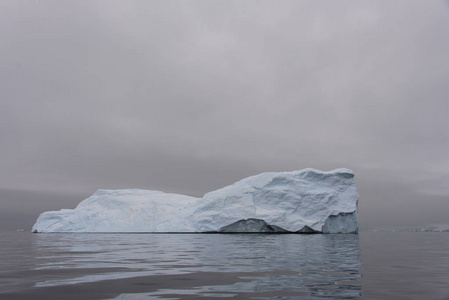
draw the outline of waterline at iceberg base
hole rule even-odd
[[[40,215],[32,229],[35,233],[56,232],[120,232],[163,233],[241,233],[245,232],[284,233],[358,233],[358,216],[357,205],[359,197],[354,181],[354,174],[351,170],[343,168],[325,172],[309,168],[303,170],[288,172],[268,172],[246,178],[226,187],[210,192],[200,198],[149,190],[132,189],[112,190],[99,190],[79,204],[76,208],[45,212]]]

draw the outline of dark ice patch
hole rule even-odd
[[[261,219],[250,218],[237,221],[229,225],[220,228],[218,232],[221,233],[288,233],[290,232],[278,226],[269,224],[265,221]]]

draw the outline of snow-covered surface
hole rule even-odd
[[[331,233],[353,233],[358,231],[358,223],[357,204],[359,196],[355,186],[353,171],[346,169],[338,169],[327,172],[311,169],[289,172],[268,172],[246,178],[226,187],[207,193],[201,198],[192,197],[155,191],[131,189],[117,190],[100,190],[82,202],[74,209],[45,212],[40,215],[32,229],[33,232],[218,232],[222,228],[238,221],[249,219],[257,219],[265,221],[269,225],[278,227],[291,232],[299,231],[306,226],[318,232]]]

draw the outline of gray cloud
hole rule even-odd
[[[361,221],[363,226],[400,225],[449,221],[441,211],[448,210],[446,184],[449,173],[448,103],[445,96],[449,94],[449,42],[446,37],[449,23],[448,7],[444,2],[398,1],[387,3],[380,1],[194,1],[60,2],[2,1],[0,5],[0,96],[0,134],[2,141],[0,152],[0,188],[25,198],[25,191],[55,195],[48,198],[62,199],[64,194],[75,203],[96,189],[136,187],[199,195],[258,172],[312,167],[327,170],[343,166],[354,169],[361,196]],[[41,196],[24,200],[15,211],[30,212],[25,201],[46,210],[50,201]],[[2,207],[12,207],[11,193],[1,192]]]

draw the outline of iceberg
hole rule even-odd
[[[358,233],[358,206],[359,195],[354,182],[354,174],[351,170],[343,168],[325,172],[309,168],[303,170],[288,172],[268,172],[246,178],[226,187],[207,193],[201,198],[149,190],[133,189],[111,190],[97,190],[93,195],[79,203],[75,209],[64,209],[57,211],[44,212],[38,218],[32,229],[34,233],[57,232],[136,232],[159,233],[238,233],[242,232],[273,233]]]
[[[424,228],[417,229],[416,231],[421,232],[449,232],[449,224],[432,224],[434,225],[429,225]]]

